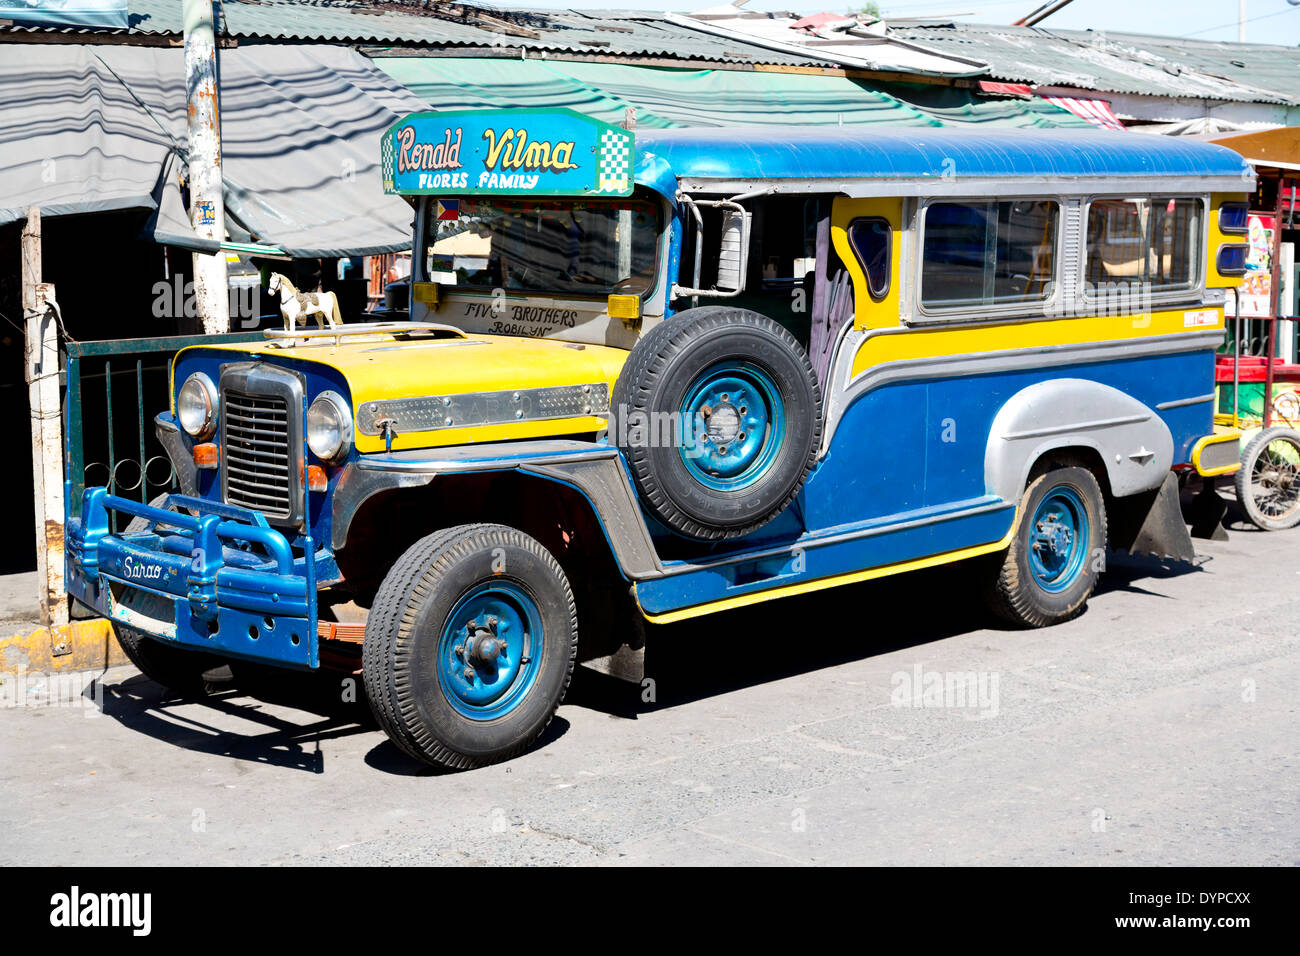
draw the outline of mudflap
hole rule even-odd
[[[1160,559],[1168,559],[1191,563],[1195,557],[1194,546],[1181,510],[1178,476],[1170,471],[1158,491],[1113,499],[1108,510],[1110,548],[1135,554],[1150,554]]]
[[[1184,519],[1190,523],[1192,536],[1203,539],[1222,541],[1228,540],[1228,534],[1222,521],[1227,511],[1228,503],[1215,491],[1216,477],[1207,477],[1202,480],[1202,488],[1191,501]]]

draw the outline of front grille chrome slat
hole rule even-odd
[[[223,461],[225,469],[225,498],[228,503],[256,509],[271,518],[288,518],[293,516],[297,477],[291,473],[291,461],[296,460],[290,449],[289,406],[285,398],[275,395],[257,395],[227,387],[223,395]]]

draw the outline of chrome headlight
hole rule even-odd
[[[352,442],[353,426],[350,406],[341,395],[331,390],[320,394],[308,409],[306,425],[308,447],[322,461],[333,461],[347,452]]]
[[[177,416],[182,427],[189,435],[199,438],[205,438],[211,435],[215,429],[219,407],[218,393],[211,379],[203,373],[194,373],[188,377],[180,389],[177,399]]]

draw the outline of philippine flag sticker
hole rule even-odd
[[[437,203],[437,214],[436,218],[439,220],[457,220],[459,216],[459,200],[439,200]]]

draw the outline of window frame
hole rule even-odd
[[[674,221],[674,211],[661,196],[653,193],[635,194],[631,197],[590,197],[614,202],[626,198],[639,199],[655,207],[659,218],[653,259],[655,266],[652,283],[638,295],[643,308],[664,288],[669,265],[666,254]],[[427,268],[427,253],[430,245],[428,231],[430,222],[428,214],[435,200],[442,198],[476,201],[498,199],[509,201],[528,201],[530,197],[481,195],[457,196],[423,195],[416,209],[416,222],[412,224],[420,239],[412,248],[412,282],[431,282]],[[609,296],[633,293],[583,293],[520,289],[506,289],[506,298],[556,302],[591,303],[601,306],[596,311],[603,312]],[[442,297],[460,296],[490,300],[496,291],[488,289],[442,285]],[[547,201],[587,201],[589,197],[560,197],[545,197]]]
[[[886,217],[877,215],[865,215],[852,218],[845,227],[845,235],[850,249],[863,274],[869,298],[876,303],[886,301],[892,290],[892,274],[894,262],[894,240],[895,226]],[[853,228],[861,223],[883,223],[887,231],[887,246],[885,268],[885,279],[883,288],[878,294],[872,287],[870,270],[853,238]]]
[[[1174,200],[1194,200],[1200,203],[1200,221],[1197,233],[1197,246],[1192,255],[1193,268],[1190,283],[1181,287],[1150,292],[1142,300],[1152,304],[1179,303],[1202,300],[1204,296],[1208,242],[1210,198],[1208,194],[1183,192],[1156,193],[1139,191],[1135,193],[1120,193],[1090,194],[1082,197],[1076,287],[1079,304],[1092,309],[1109,298],[1105,294],[1099,295],[1090,289],[1087,279],[1088,261],[1088,223],[1093,203],[1106,201],[1167,199]],[[1146,240],[1146,250],[1149,255],[1153,244]]]
[[[913,304],[909,325],[965,322],[1023,317],[1048,318],[1060,311],[1064,286],[1063,268],[1067,251],[1065,243],[1065,219],[1070,193],[1054,192],[1035,195],[999,194],[979,196],[962,195],[929,197],[918,203],[912,215],[915,261],[911,267],[913,285],[911,296]],[[983,204],[1024,202],[1050,202],[1056,205],[1056,223],[1053,253],[1052,290],[1050,295],[1040,299],[982,305],[926,306],[922,299],[925,258],[925,217],[930,206],[938,204]]]

